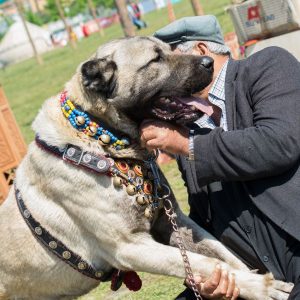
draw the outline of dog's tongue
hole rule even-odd
[[[190,97],[174,97],[176,100],[181,102],[187,105],[196,107],[196,108],[209,116],[211,116],[213,113],[213,106],[207,101],[203,99],[192,96],[188,96]]]

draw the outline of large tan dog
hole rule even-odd
[[[123,270],[142,271],[185,278],[186,274],[174,234],[162,209],[153,223],[144,215],[145,207],[136,202],[133,193],[128,194],[125,188],[116,188],[111,177],[97,174],[70,164],[46,151],[33,142],[29,145],[28,153],[18,168],[16,176],[16,186],[30,213],[47,231],[100,272],[109,272],[112,267]],[[98,123],[105,122],[117,136],[127,135],[132,143],[121,151],[110,145],[104,146],[92,137],[73,128],[61,111],[60,95],[46,100],[32,127],[40,138],[48,144],[63,149],[69,144],[75,145],[86,151],[100,156],[110,154],[112,158],[121,157],[144,160],[148,153],[138,145],[139,134],[138,127],[140,120],[149,113],[155,99],[170,96],[186,96],[204,88],[212,79],[212,62],[209,58],[184,55],[174,55],[167,45],[153,38],[133,38],[113,41],[101,47],[91,59],[80,66],[71,80],[66,84],[65,89],[75,105],[93,117]],[[88,292],[100,283],[96,280],[82,275],[52,253],[39,242],[24,220],[29,214],[22,216],[17,205],[14,188],[0,209],[0,299],[73,299]],[[223,268],[236,275],[236,283],[243,298],[261,300],[286,300],[291,289],[291,285],[273,279],[272,275],[258,275],[250,272],[247,267],[209,234],[200,228],[181,212],[173,197],[171,197],[176,211],[178,223],[193,271],[201,274],[204,279],[210,276],[218,262]],[[154,115],[183,122],[198,117],[194,108],[181,107],[181,113],[173,113],[157,105],[151,110]],[[164,99],[164,106],[173,101]]]

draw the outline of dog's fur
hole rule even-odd
[[[36,219],[49,231],[71,249],[100,270],[110,270],[111,266],[124,270],[133,270],[175,276],[185,278],[185,271],[180,253],[176,246],[175,236],[166,217],[162,212],[152,227],[150,221],[143,216],[144,209],[135,204],[134,197],[127,195],[126,191],[114,188],[110,177],[97,175],[75,167],[42,150],[33,142],[29,147],[28,152],[18,169],[16,175],[16,183],[28,208]],[[200,57],[185,55],[180,56],[172,53],[167,45],[153,38],[139,38],[116,40],[100,47],[95,55],[79,68],[74,76],[66,85],[66,90],[75,102],[101,122],[105,122],[120,133],[138,141],[139,136],[138,127],[139,118],[134,114],[135,109],[140,114],[155,97],[176,95],[181,96],[188,95],[206,86],[211,81],[212,71],[202,67]],[[37,241],[24,221],[18,210],[13,189],[0,209],[0,299],[72,299],[87,293],[99,283],[77,272],[53,255]],[[276,280],[270,275],[258,275],[250,272],[248,268],[208,233],[199,227],[181,212],[173,197],[173,201],[181,234],[189,251],[188,255],[194,273],[200,273],[203,279],[208,278],[218,262],[230,272],[236,274],[236,282],[243,298],[262,300],[272,299],[283,300],[287,298],[292,286]],[[75,130],[64,117],[60,110],[59,95],[46,101],[33,124],[33,128],[40,137],[49,144],[62,148],[70,143],[97,154],[109,153],[114,157],[125,157],[143,159],[147,152],[136,143],[124,150],[117,151],[110,147],[103,147],[95,140]]]

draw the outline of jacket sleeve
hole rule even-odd
[[[200,186],[217,180],[228,181],[242,181],[256,179],[276,175],[284,172],[300,161],[300,63],[286,51],[276,47],[273,47],[262,53],[256,55],[256,61],[250,60],[247,72],[249,86],[248,90],[252,105],[253,115],[253,126],[242,130],[236,130],[225,132],[221,128],[217,128],[208,133],[201,134],[201,129],[196,136],[194,140],[195,161],[198,179]]]

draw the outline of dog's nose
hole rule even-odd
[[[206,57],[202,57],[201,60],[200,64],[204,67],[208,69],[212,68],[213,66],[214,61],[211,57],[205,56]]]

